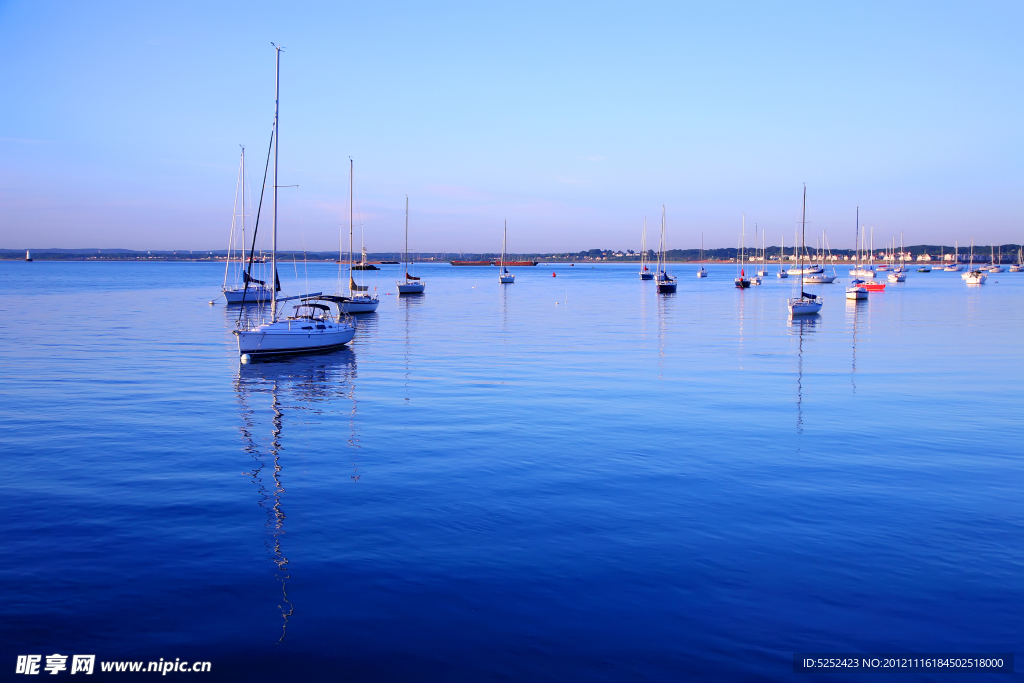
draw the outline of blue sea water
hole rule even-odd
[[[231,332],[235,311],[206,303],[217,295],[224,266],[195,263],[0,263],[4,539],[0,578],[0,666],[12,679],[17,654],[88,653],[107,660],[209,660],[211,673],[167,675],[215,681],[627,681],[824,679],[793,672],[793,652],[1016,652],[1024,635],[1024,422],[1021,411],[1024,274],[994,274],[985,286],[968,288],[957,273],[914,273],[863,303],[846,302],[841,284],[816,286],[826,299],[822,315],[801,322],[786,318],[793,278],[737,292],[732,267],[715,266],[705,281],[678,265],[679,293],[660,297],[632,266],[560,264],[517,269],[516,284],[500,286],[494,268],[419,267],[428,287],[424,297],[395,297],[396,265],[366,276],[383,299],[378,313],[362,317],[351,349],[240,365]],[[282,271],[286,292],[335,291],[336,266],[300,263]],[[948,680],[950,673],[857,674],[826,675],[827,680]],[[1003,680],[1011,674],[954,674],[958,680]]]

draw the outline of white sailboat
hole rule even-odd
[[[846,298],[849,300],[864,300],[868,298],[868,291],[863,285],[863,281],[854,277],[846,290]],[[855,270],[860,270],[859,227],[859,205],[857,209],[855,223],[855,245],[857,245],[855,252]]]
[[[800,288],[800,296],[788,299],[788,306],[791,316],[810,315],[819,313],[824,301],[819,296],[807,293],[803,291],[804,278],[803,261],[805,250],[806,201],[806,186],[804,186],[803,195],[801,230],[801,241],[799,270],[801,275]]]
[[[760,278],[768,276],[766,250],[765,231],[761,231],[761,242],[760,259],[761,263],[756,273],[758,280],[757,284],[761,284]],[[757,226],[755,223],[755,249],[756,251],[757,239]]]
[[[776,274],[777,278],[784,279],[788,277],[788,274],[784,268],[785,251],[784,242],[784,233],[781,240],[779,268],[778,272]]]
[[[641,241],[641,268],[640,266],[639,276],[641,280],[650,280],[654,279],[654,273],[649,270],[648,261],[646,239],[646,217],[645,215]]]
[[[503,237],[502,251],[499,265],[500,269],[499,274],[499,283],[504,284],[510,284],[515,282],[515,275],[509,272],[505,264],[505,259],[507,240],[507,218],[504,222]]]
[[[344,345],[354,339],[355,327],[340,308],[339,297],[323,297],[318,293],[287,297],[277,297],[277,287],[272,287],[271,292],[270,318],[257,321],[239,314],[238,324],[234,330],[241,359],[245,361],[256,355],[294,353],[316,351]],[[275,109],[273,136],[274,164],[271,270],[276,275],[278,160],[280,57],[281,48],[276,46]],[[291,316],[278,316],[278,304],[292,300],[299,300]],[[332,314],[331,304],[339,307],[336,315]]]
[[[708,274],[703,264],[704,263],[703,248],[704,241],[703,240],[703,232],[701,238],[700,260],[701,266],[697,273],[697,278],[707,278]]]
[[[908,270],[905,263],[904,248],[903,237],[903,233],[901,230],[901,237],[899,257],[899,264],[897,267],[893,268],[893,272],[904,273]]]
[[[970,260],[968,270],[962,276],[968,285],[983,285],[987,278],[986,272],[980,268],[975,268],[973,265],[973,259],[974,241],[972,236]]]
[[[1001,252],[998,261],[996,258],[994,245],[990,248],[992,249],[991,264],[985,269],[989,272],[994,273],[1000,273],[1004,272],[1001,263]]]
[[[833,273],[830,277],[825,271],[825,257],[826,249],[825,245],[826,241],[825,233],[823,231],[822,238],[822,248],[818,251],[820,272],[808,274],[804,279],[805,283],[818,284],[830,284],[834,282],[837,276]]]
[[[677,280],[668,273],[667,266],[666,243],[666,221],[665,208],[663,204],[663,210],[660,239],[658,263],[656,278],[658,293],[675,293],[677,290]]]
[[[425,283],[420,278],[410,274],[410,268],[408,246],[408,218],[409,202],[408,195],[406,195],[405,232],[405,245],[402,262],[405,275],[404,280],[396,281],[398,289],[399,295],[406,294],[422,294],[425,289]]]
[[[1020,272],[1024,272],[1024,246],[1019,249],[1018,259],[1017,263],[1011,264],[1009,268],[1009,272],[1014,273]]]
[[[859,280],[874,280],[877,274],[873,267],[869,265],[861,263],[860,256],[863,251],[867,251],[865,248],[865,234],[861,233],[858,241],[856,245],[857,262],[854,268],[849,271],[850,276],[854,279]],[[858,224],[858,228],[865,228],[866,234],[866,228]],[[859,206],[858,208],[858,217],[859,215]]]
[[[252,277],[252,261],[251,254],[247,267],[246,260],[246,228],[245,223],[246,209],[245,150],[243,146],[241,153],[227,257],[222,285],[222,292],[227,304],[232,305],[247,303],[264,303],[272,298],[271,287],[262,280]],[[229,277],[233,280],[230,284]]]
[[[354,172],[354,162],[350,157],[350,218],[349,265],[347,294],[341,304],[342,309],[346,314],[374,313],[379,305],[379,298],[368,294],[369,287],[358,285],[355,281],[353,275],[353,258],[354,236],[353,208],[354,186],[353,182]]]
[[[794,255],[798,255],[799,264],[789,268],[788,273],[791,275],[811,275],[823,273],[824,269],[815,264],[810,263],[810,259],[806,247],[801,241],[803,246],[794,249]],[[806,257],[807,262],[803,263]]]
[[[958,272],[963,270],[963,266],[959,263],[958,256],[958,240],[955,243],[955,252],[954,259],[952,264],[944,268],[944,271],[951,272]]]

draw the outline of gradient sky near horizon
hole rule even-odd
[[[299,184],[281,191],[281,247],[334,250],[347,215],[348,156],[355,158],[356,214],[371,252],[401,248],[405,194],[410,196],[411,248],[417,251],[500,251],[502,220],[508,219],[510,252],[637,248],[645,215],[652,235],[665,203],[671,247],[736,245],[744,212],[749,233],[757,223],[772,244],[791,243],[799,216],[802,183],[807,183],[809,234],[827,230],[833,247],[852,246],[856,205],[863,224],[875,227],[875,244],[904,233],[904,243],[1024,242],[1024,39],[1024,5],[1019,2],[570,3],[66,2],[0,1],[4,105],[0,110],[0,248],[223,249],[227,244],[241,143],[246,145],[250,176],[258,186],[273,114],[274,41],[288,48],[282,58],[280,185]]]

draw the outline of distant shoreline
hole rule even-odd
[[[197,251],[193,250],[60,249],[29,249],[33,261],[124,262],[200,262],[224,264],[228,256],[227,250]],[[636,252],[596,249],[576,252],[518,253],[512,255],[511,260],[544,263],[639,263],[642,255]],[[666,254],[669,263],[736,263],[740,252],[734,247],[713,249],[669,249]],[[903,248],[905,264],[911,266],[943,264],[951,261],[956,246],[936,245],[912,245]],[[418,252],[411,260],[417,263],[447,263],[453,261],[497,261],[501,255],[497,253],[449,252]],[[992,252],[997,251],[996,262],[1005,264],[1016,263],[1021,247],[1015,244],[974,246],[974,262],[985,263],[992,261]],[[296,261],[336,263],[339,258],[338,251],[278,251],[278,262]],[[751,258],[752,249],[747,251],[746,261],[752,264],[769,264],[788,263],[796,262],[791,248],[784,252],[778,247],[767,247],[761,252],[766,258],[762,260]],[[856,257],[853,249],[832,249],[827,252],[826,264],[833,265],[852,263]],[[364,255],[367,262],[376,265],[400,260],[400,255],[394,252],[370,252]],[[25,261],[26,249],[0,249],[0,261]],[[861,261],[867,263],[884,263],[884,249],[876,249],[872,252],[876,258],[868,260],[862,252]],[[959,263],[967,263],[971,258],[969,249],[960,248],[958,254]],[[648,251],[648,261],[656,262],[655,253]],[[815,263],[817,257],[812,254],[807,260]],[[927,260],[917,260],[927,254]],[[237,252],[230,255],[237,260]]]

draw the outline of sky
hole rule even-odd
[[[793,243],[806,182],[808,240],[826,230],[831,246],[852,247],[858,205],[862,224],[874,227],[876,246],[903,233],[905,244],[1024,242],[1024,54],[1024,4],[1017,2],[655,3],[549,2],[58,2],[47,0],[0,1],[3,99],[0,108],[0,248],[223,249],[228,245],[241,144],[245,145],[249,176],[258,194],[274,112],[274,42],[282,46],[279,184],[280,188],[279,235],[281,249],[335,250],[348,222],[348,160],[355,164],[355,220],[370,251],[396,251],[403,245],[405,195],[410,200],[410,248],[414,251],[500,251],[502,222],[508,220],[510,252],[576,251],[593,248],[638,249],[645,216],[652,244],[664,204],[670,248],[736,246],[745,214],[748,245],[756,224],[770,244]]]

